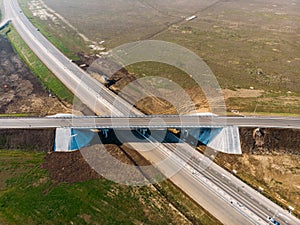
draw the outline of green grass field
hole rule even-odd
[[[177,212],[171,207],[166,199],[170,199],[171,202],[175,201],[179,208],[185,213],[188,211],[190,219],[194,220],[194,224],[218,224],[218,222],[208,215],[193,203],[192,203],[178,190],[173,187],[168,181],[161,184],[161,189],[164,195],[152,188],[146,187],[130,187],[116,184],[107,180],[101,179],[72,184],[62,183],[56,183],[50,179],[48,172],[40,168],[45,153],[25,151],[12,151],[0,150],[0,224],[179,224],[184,223]]]

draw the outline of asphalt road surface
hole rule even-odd
[[[172,115],[168,116],[162,115],[157,115],[153,116],[119,117],[62,117],[48,117],[42,118],[38,117],[34,118],[21,118],[23,117],[16,118],[0,118],[0,129],[19,128],[59,128],[63,127],[84,128],[105,128],[118,129],[122,128],[126,129],[133,128],[208,128],[216,128],[228,126],[271,128],[285,128],[300,129],[300,119],[296,118],[276,117],[228,117],[206,116],[183,116]]]

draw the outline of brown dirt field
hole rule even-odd
[[[256,137],[254,140],[253,133],[254,129],[248,128],[241,128],[240,131],[241,138],[241,142],[243,153],[264,154],[274,154],[272,155],[281,154],[285,154],[300,155],[300,131],[291,129],[261,129],[262,134],[262,138]]]
[[[247,98],[250,97],[257,97],[261,96],[264,92],[263,90],[258,90],[242,89],[237,89],[236,91],[228,89],[224,89],[223,92],[224,98],[227,99],[233,97]]]
[[[49,170],[52,179],[58,182],[64,182],[71,183],[94,179],[101,178],[101,176],[89,165],[84,157],[92,157],[88,160],[99,157],[98,155],[93,155],[98,153],[97,151],[93,151],[100,145],[95,143],[94,145],[85,148],[78,151],[62,153],[60,152],[51,152],[46,156],[45,161],[42,168]],[[113,134],[115,133],[110,133],[109,138],[105,139],[103,138],[101,142],[105,148],[105,150],[109,152],[111,156],[122,162],[130,165],[141,166],[149,165],[148,161],[147,161],[136,151],[129,148],[125,145],[117,141],[117,137]],[[110,169],[110,165],[108,164],[102,167]]]
[[[56,98],[49,97],[49,93],[45,90],[43,88],[39,80],[34,76],[15,52],[7,39],[0,35],[0,114],[20,114],[39,115],[43,116],[52,114],[70,112],[70,108]]]
[[[0,130],[0,149],[14,150],[18,149],[25,150],[32,150],[39,151],[48,152],[53,150],[55,131],[54,129],[32,129],[28,130],[24,129],[12,129],[10,130]]]
[[[53,152],[48,154],[45,158],[45,162],[43,163],[42,168],[46,169],[50,172],[51,178],[58,183],[63,182],[72,183],[101,178],[101,176],[93,170],[92,170],[79,151],[68,153],[57,153]]]

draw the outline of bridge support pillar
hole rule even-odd
[[[144,136],[147,134],[148,130],[147,128],[139,128],[136,130]]]
[[[108,138],[108,135],[109,129],[101,129],[101,131],[104,135],[105,138]]]

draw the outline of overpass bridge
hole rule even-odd
[[[176,151],[174,155],[175,160],[169,161],[161,166],[160,162],[174,150],[174,146],[169,145],[162,143],[152,151],[141,151],[140,154],[162,172],[166,172],[165,168],[172,168],[179,165],[182,169],[172,176],[168,176],[172,182],[180,188],[197,203],[212,213],[212,215],[219,219],[225,224],[262,224],[266,224],[267,215],[277,215],[277,220],[284,221],[287,217],[290,224],[299,224],[299,221],[289,215],[281,208],[262,196],[240,181],[232,177],[232,183],[224,181],[224,173],[227,177],[231,176],[227,172],[211,162],[208,169],[205,163],[203,164],[206,169],[203,170],[199,164],[196,165],[189,162],[187,165],[181,162],[188,156],[195,154],[201,159],[201,162],[206,162],[208,158],[197,152],[192,147],[185,143],[180,143],[178,147],[180,151]],[[134,125],[134,119],[129,119],[124,116],[133,106],[120,98],[116,100],[116,96],[102,85],[98,83],[82,70],[74,64],[57,49],[35,28],[22,12],[17,0],[3,0],[6,18],[12,18],[13,25],[26,43],[45,64],[80,100],[97,114],[108,115],[123,116],[123,119],[112,118],[105,118],[111,121],[106,124],[99,118],[51,118],[6,118],[0,121],[0,128],[57,128],[57,137],[63,141],[63,137],[59,134],[71,129],[75,126],[81,128],[93,125],[93,127],[111,127],[122,124],[128,128]],[[288,124],[284,121],[276,121],[275,126],[271,118],[268,123],[262,119],[258,123],[243,121],[232,123],[227,119],[225,124],[220,118],[220,121],[206,126],[222,126],[226,125],[249,126],[257,127],[261,126],[274,127],[299,127],[299,123],[294,121]],[[153,126],[166,127],[160,118],[146,120],[144,116],[142,121],[136,121],[136,126],[148,127]],[[226,149],[231,149],[230,142],[226,142],[234,139],[238,140],[238,133],[224,132],[223,138]],[[146,145],[154,145],[155,141],[153,138],[139,145],[137,149],[143,149]],[[182,121],[178,122],[171,121],[167,126],[175,127],[177,125],[182,127]],[[207,183],[207,179],[212,182],[219,192],[212,190]],[[237,183],[239,187],[248,188],[243,192],[236,191]],[[237,201],[244,205],[243,212],[238,208]],[[131,114],[142,115],[137,109]],[[231,203],[223,198],[230,195]],[[192,123],[184,122],[184,126],[192,126]],[[191,173],[191,169],[199,174],[199,176]],[[199,180],[201,175],[206,180]],[[134,146],[140,143],[129,143]],[[92,123],[88,120],[93,119]]]
[[[283,128],[300,129],[300,118],[282,117],[231,117],[209,116],[170,115],[144,115],[140,116],[132,115],[134,116],[112,117],[99,117],[95,116],[81,117],[36,117],[0,118],[0,129],[27,129],[50,128],[82,128],[117,129],[130,129],[147,128],[151,129],[182,128],[222,128],[232,126],[240,127],[267,128]]]

